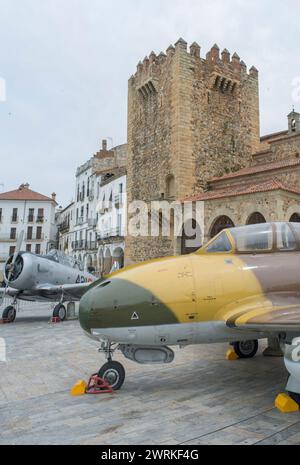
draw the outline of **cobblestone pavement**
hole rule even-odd
[[[282,359],[263,358],[261,352],[265,345],[261,343],[260,351],[256,359],[231,362],[225,360],[226,344],[196,346],[177,351],[174,364],[158,366],[140,366],[126,360],[120,354],[115,357],[125,365],[127,377],[122,390],[111,395],[71,397],[69,390],[78,379],[86,379],[101,366],[105,358],[97,353],[97,344],[83,335],[77,320],[54,325],[49,323],[50,311],[35,311],[31,308],[22,311],[13,325],[0,325],[0,337],[5,339],[7,350],[7,363],[0,362],[0,444],[153,444],[294,444],[300,443],[300,414],[281,415],[274,407],[274,399],[284,388],[287,376]]]

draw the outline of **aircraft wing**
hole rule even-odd
[[[15,289],[11,288],[7,288],[7,289],[1,287],[0,290],[0,302],[2,298],[6,296],[11,297],[15,297],[18,293],[19,291]]]
[[[231,308],[224,309],[220,316],[223,321],[225,321],[227,326],[231,328],[235,328],[265,333],[270,332],[300,332],[300,294],[298,295],[287,293],[271,294],[264,296],[253,297],[238,304],[233,304]]]
[[[51,284],[47,285],[43,285],[37,288],[33,289],[20,291],[12,288],[7,288],[6,295],[10,297],[15,297],[16,295],[19,300],[32,301],[30,302],[39,301],[43,301],[56,302],[60,300],[62,296],[64,301],[79,301],[83,295],[87,290],[93,283],[80,283],[76,284],[54,285]],[[0,298],[2,297],[1,290],[4,294],[4,290],[0,289]]]
[[[59,300],[62,294],[63,294],[65,302],[69,300],[75,301],[80,300],[91,284],[92,283],[80,283],[76,284],[52,285],[51,284],[47,285],[43,285],[35,289],[28,291],[26,291],[26,295],[31,294],[33,298],[36,297],[41,297],[45,299],[49,298],[49,300]]]

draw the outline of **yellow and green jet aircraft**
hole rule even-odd
[[[197,252],[190,255],[156,259],[120,270],[92,284],[81,300],[80,307],[80,323],[85,332],[91,337],[101,342],[101,350],[106,354],[107,362],[99,371],[99,376],[107,380],[115,390],[120,389],[125,379],[124,366],[111,359],[117,348],[129,359],[139,363],[171,363],[174,358],[174,353],[170,346],[184,346],[203,343],[226,342],[232,343],[238,356],[242,358],[254,357],[258,348],[258,339],[273,335],[279,337],[286,354],[286,364],[290,374],[287,390],[300,400],[300,364],[295,357],[297,346],[292,345],[294,338],[300,334],[300,224],[283,222],[252,225],[224,230]]]

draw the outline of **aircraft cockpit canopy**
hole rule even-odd
[[[83,270],[83,266],[82,263],[70,256],[65,255],[64,253],[58,250],[54,249],[53,249],[48,252],[48,253],[45,258],[56,262],[68,267],[72,268],[76,268],[80,270],[81,271]]]
[[[206,253],[256,253],[283,252],[300,250],[300,223],[276,222],[278,223],[264,223],[226,229],[221,232],[206,245],[202,250]]]

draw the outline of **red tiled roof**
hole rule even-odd
[[[241,170],[219,177],[215,177],[209,180],[209,182],[216,182],[220,181],[234,178],[244,176],[251,174],[255,174],[263,172],[275,170],[287,167],[290,167],[300,165],[300,158],[291,158],[293,159],[281,160],[274,162],[270,162],[265,164],[257,165],[241,169]]]
[[[21,185],[18,189],[0,194],[0,200],[21,200],[42,201],[51,201],[55,202],[54,198],[52,198],[45,196],[30,189],[29,189],[28,185]]]
[[[184,199],[183,201],[197,201],[212,200],[222,198],[244,195],[277,190],[282,190],[288,192],[294,193],[300,195],[300,189],[295,187],[287,186],[277,179],[274,178],[267,181],[260,183],[253,184],[240,186],[228,187],[225,189],[217,189],[205,192],[196,196]]]
[[[252,153],[252,157],[263,155],[270,154],[272,154],[272,151],[270,150],[262,150],[257,152],[253,154]]]
[[[282,131],[281,131],[265,135],[260,138],[261,141],[263,141],[286,135],[288,135],[288,130],[284,130]]]

